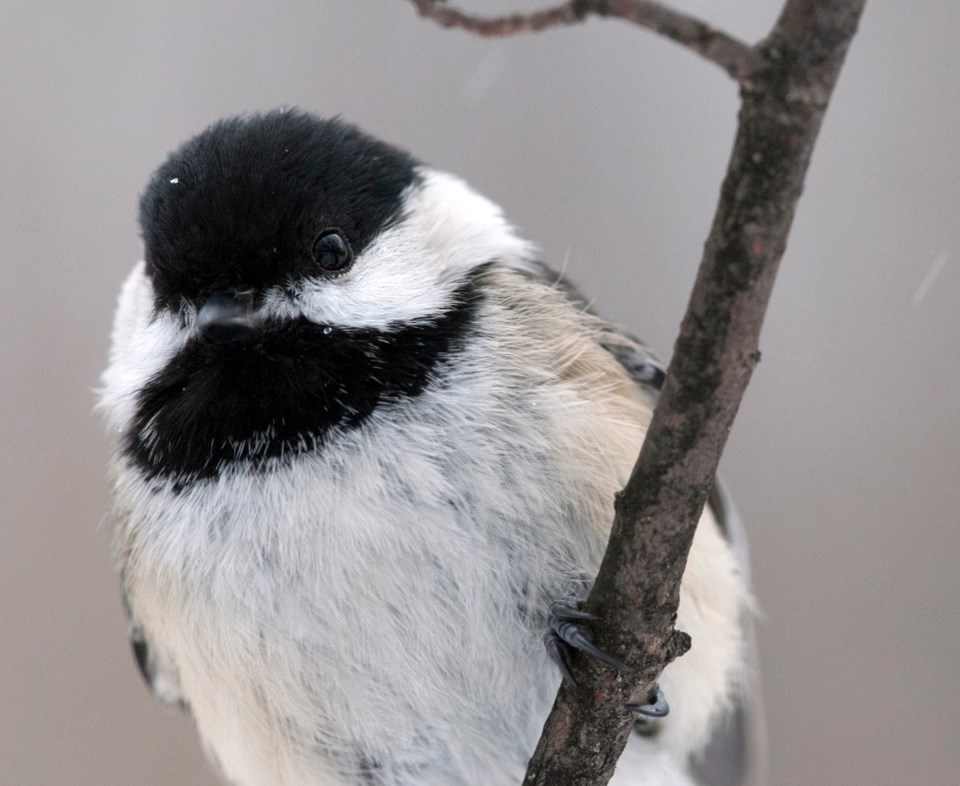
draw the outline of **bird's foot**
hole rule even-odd
[[[629,671],[627,665],[609,655],[594,644],[588,630],[584,627],[583,623],[598,620],[596,616],[580,609],[578,601],[573,597],[551,603],[547,618],[548,630],[544,638],[544,644],[548,654],[560,669],[564,679],[575,685],[576,683],[569,666],[569,659],[574,649],[579,650],[618,671]]]
[[[557,664],[565,680],[575,685],[575,680],[570,669],[569,660],[573,650],[578,650],[621,672],[629,671],[629,666],[603,651],[593,643],[591,635],[583,623],[597,620],[597,616],[581,610],[579,602],[573,597],[551,603],[548,615],[548,631],[544,638],[544,644],[550,658]],[[627,708],[642,717],[637,722],[642,725],[666,716],[669,712],[669,706],[658,684],[653,684],[646,704],[628,704]]]
[[[646,718],[656,719],[664,717],[669,713],[669,706],[661,689],[657,683],[654,683],[649,694],[647,703],[643,704],[626,704],[628,709]]]

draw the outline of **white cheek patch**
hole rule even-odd
[[[442,312],[448,303],[452,285],[442,286],[443,266],[437,257],[428,253],[418,235],[405,222],[384,232],[356,259],[353,269],[347,274],[337,278],[307,280],[300,289],[298,297],[287,308],[299,306],[299,313],[315,322],[348,327],[386,328],[396,322],[407,322]]]
[[[473,190],[464,180],[447,173],[421,167],[419,172],[423,180],[421,189],[411,194],[407,201],[408,221],[416,226],[432,252],[444,256],[447,267],[460,271],[471,269],[494,259],[509,261],[527,258],[535,253],[533,245],[517,236],[515,229],[506,221],[500,206]]]
[[[380,234],[357,259],[349,274],[328,280],[312,279],[303,286],[297,299],[299,307],[278,297],[270,304],[274,313],[289,313],[293,310],[316,322],[351,327],[387,328],[395,323],[427,318],[445,310],[464,273],[490,261],[515,262],[530,255],[533,247],[516,236],[497,205],[474,191],[460,179],[442,172],[420,168],[421,182],[410,187],[404,198],[401,220]]]
[[[98,407],[104,412],[109,428],[124,430],[134,418],[137,394],[148,381],[159,372],[180,349],[189,337],[189,333],[181,328],[174,316],[166,311],[154,317],[154,295],[152,285],[145,271],[145,263],[141,261],[134,266],[122,287],[113,327],[109,363],[101,378]]]

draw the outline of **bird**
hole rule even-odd
[[[225,781],[243,786],[491,786],[519,783],[575,649],[615,670],[620,662],[591,643],[592,618],[580,609],[606,548],[616,492],[625,484],[644,437],[666,371],[646,344],[596,314],[587,300],[514,229],[497,205],[455,177],[339,119],[281,109],[221,119],[181,145],[156,169],[139,200],[143,252],[121,288],[99,400],[113,443],[109,465],[113,546],[132,649],[153,696],[191,716],[210,760]],[[718,485],[698,524],[681,587],[677,626],[692,635],[692,651],[667,667],[649,704],[636,708],[637,725],[612,779],[617,786],[685,786],[742,783],[749,766],[749,656],[753,599],[741,523],[724,487]]]

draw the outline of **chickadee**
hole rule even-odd
[[[290,110],[220,121],[183,145],[155,172],[139,204],[145,256],[123,284],[100,398],[117,445],[112,462],[115,550],[136,658],[157,699],[185,707],[226,779],[241,786],[430,786],[519,784],[557,690],[571,645],[617,665],[589,643],[589,623],[568,598],[584,596],[605,548],[614,502],[638,453],[664,371],[643,344],[593,314],[581,296],[517,235],[496,206],[461,182],[344,123]],[[745,565],[736,558],[735,521],[715,504],[701,518],[684,576],[677,626],[692,635],[693,650],[667,668],[615,773],[614,785],[739,783],[743,736],[742,686],[750,599]]]

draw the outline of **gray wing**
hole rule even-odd
[[[742,623],[744,630],[747,667],[747,682],[728,716],[718,725],[706,749],[692,764],[693,775],[702,786],[759,786],[766,782],[766,747],[764,714],[758,672],[759,662],[756,643],[755,622],[752,613],[744,609]],[[730,543],[741,572],[749,586],[750,582],[749,548],[744,523],[725,484],[718,477],[708,502],[723,532]]]
[[[764,737],[763,715],[758,686],[752,684],[745,695],[739,697],[725,721],[719,724],[705,751],[692,764],[693,775],[702,786],[756,786],[763,782],[764,758]],[[587,300],[568,280],[545,265],[536,264],[528,274],[564,292],[574,305],[596,317],[610,337],[610,341],[601,342],[655,405],[665,379],[665,367],[645,344],[627,331],[605,322],[592,311]],[[744,578],[750,583],[749,550],[743,522],[724,483],[717,477],[708,502],[722,532],[730,544]],[[750,675],[756,675],[756,649],[753,619],[744,611]]]
[[[121,579],[121,599],[128,628],[128,635],[134,657],[140,673],[155,699],[162,703],[177,706],[185,712],[188,708],[180,694],[178,684],[158,663],[141,627],[135,618],[128,599],[126,590]]]

